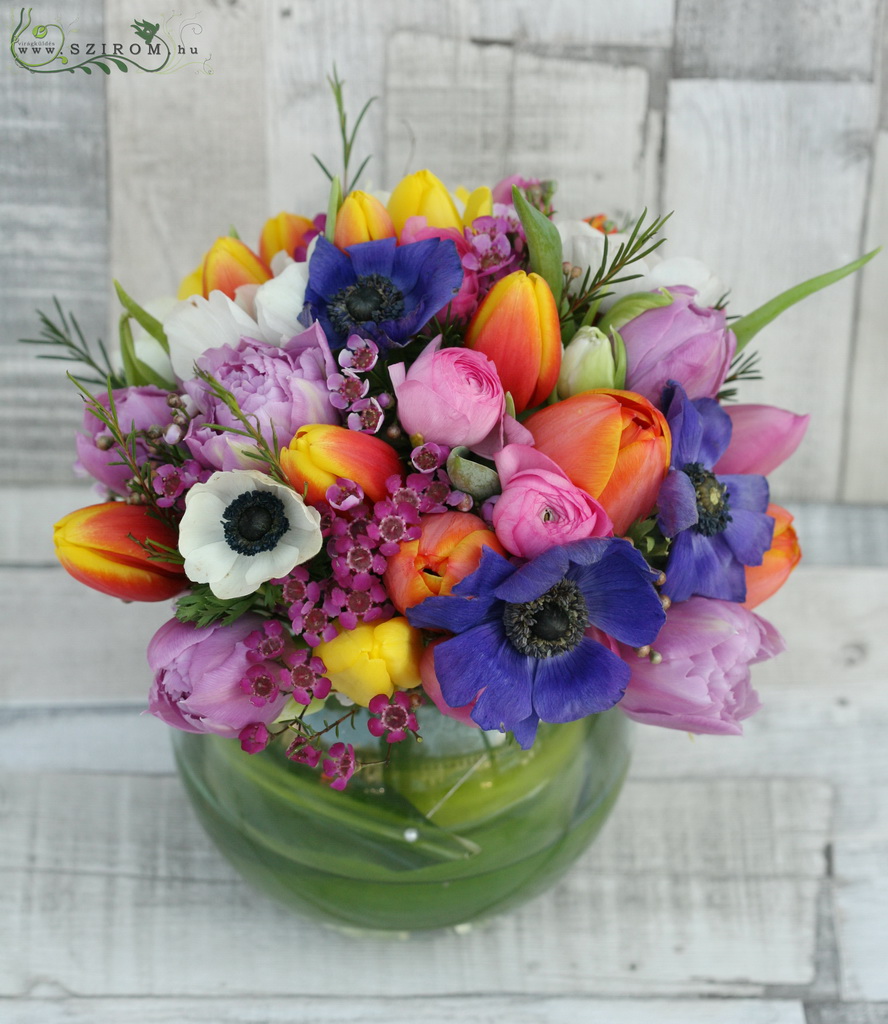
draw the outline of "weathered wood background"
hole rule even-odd
[[[265,217],[285,208],[311,216],[324,206],[325,186],[310,153],[336,163],[338,146],[325,73],[337,63],[353,115],[366,96],[377,95],[358,148],[374,154],[365,183],[389,188],[405,171],[428,165],[451,185],[488,183],[513,172],[555,177],[565,214],[676,210],[668,232],[670,253],[700,256],[732,287],[732,311],[746,312],[782,289],[888,241],[888,102],[883,85],[883,0],[547,0],[206,0],[194,8],[214,74],[28,75],[0,51],[0,408],[6,441],[0,453],[0,651],[0,1022],[18,1024],[425,1021],[642,1024],[888,1024],[888,762],[888,669],[883,642],[888,591],[888,435],[883,408],[888,376],[888,257],[786,315],[760,337],[766,381],[744,388],[743,398],[815,413],[803,450],[773,479],[775,496],[796,508],[808,564],[765,611],[786,634],[790,652],[755,675],[766,706],[739,742],[639,729],[634,771],[615,819],[576,870],[549,896],[475,934],[380,946],[307,930],[250,891],[227,869],[196,825],[174,780],[165,726],[139,713],[149,681],[143,646],[169,611],[114,603],[69,581],[53,558],[49,525],[90,498],[70,472],[79,404],[58,363],[40,363],[14,339],[34,333],[34,307],[47,309],[52,295],[77,312],[88,336],[107,336],[115,317],[109,281],[114,276],[143,301],[172,291],[212,239],[232,225],[253,241]],[[73,23],[82,39],[128,40],[135,9],[110,0],[75,1],[34,15]],[[156,20],[170,9],[147,0],[137,16]],[[12,32],[20,7],[4,3],[2,30]]]

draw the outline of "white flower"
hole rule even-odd
[[[290,488],[255,470],[215,472],[206,483],[193,485],[186,497],[186,510],[180,524],[179,550],[185,559],[185,573],[193,582],[208,583],[214,595],[221,599],[242,597],[255,592],[263,582],[286,575],[295,567],[317,554],[322,545],[320,514]]]
[[[620,245],[628,242],[630,236],[623,234],[606,234],[583,221],[556,221],[562,243],[563,259],[585,272],[588,268],[593,276],[598,270],[605,255],[605,238],[607,241],[607,256],[608,266],[612,262]],[[602,309],[608,309],[619,297],[639,291],[650,290],[639,285],[638,279],[607,284],[606,290],[610,293],[602,302]],[[645,259],[634,261],[618,277],[636,274],[647,275],[656,259],[656,254],[651,254]],[[571,281],[571,290],[578,290],[584,278],[580,277]]]
[[[727,289],[723,282],[706,267],[700,260],[689,257],[670,257],[659,262],[642,280],[637,283],[639,291],[653,291],[663,287],[686,286],[697,291],[697,301],[700,306],[711,307],[726,294]]]

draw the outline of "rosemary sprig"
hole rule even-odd
[[[94,356],[73,313],[65,315],[57,298],[52,297],[58,319],[57,323],[44,312],[37,310],[41,325],[40,337],[34,338],[21,338],[20,342],[26,344],[53,346],[64,350],[56,354],[46,353],[38,354],[38,358],[82,363],[98,376],[82,378],[85,382],[104,386],[108,382],[113,389],[125,386],[126,382],[123,377],[115,372],[102,339],[97,339],[100,357]]]
[[[354,188],[371,158],[369,155],[362,161],[354,175],[349,180],[349,167],[358,130],[367,112],[377,97],[372,97],[366,101],[350,131],[344,101],[344,80],[340,79],[334,64],[332,76],[326,76],[331,89],[337,109],[339,129],[342,149],[343,170],[340,177],[343,195],[348,195]],[[331,183],[336,178],[316,154],[311,155]]]

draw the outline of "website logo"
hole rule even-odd
[[[146,18],[135,18],[130,26],[131,34],[120,40],[85,40],[77,36],[69,41],[63,27],[58,24],[32,24],[32,8],[22,8],[10,42],[10,51],[17,65],[31,73],[52,74],[81,71],[90,75],[95,67],[108,76],[114,69],[124,72],[135,70],[152,73],[170,73],[188,68],[195,73],[212,75],[211,54],[202,51],[199,38],[203,30],[195,19],[172,14],[156,22]]]

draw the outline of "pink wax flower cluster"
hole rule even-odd
[[[149,643],[150,713],[176,729],[231,739],[252,757],[270,749],[336,790],[355,785],[371,765],[384,766],[437,715],[532,746],[540,723],[564,724],[617,708],[636,721],[693,732],[737,735],[760,704],[749,668],[783,650],[779,633],[754,610],[784,584],[802,556],[791,515],[772,500],[767,478],[802,442],[809,417],[772,406],[730,402],[748,375],[745,348],[776,307],[730,319],[714,276],[695,259],[660,259],[655,243],[663,221],[622,226],[602,213],[554,222],[553,183],[524,174],[470,188],[450,187],[427,169],[400,180],[387,198],[355,189],[332,196],[328,216],[283,212],[267,221],[255,250],[238,238],[219,238],[184,279],[170,313],[158,321],[121,290],[121,302],[156,342],[156,367],[137,359],[128,326],[121,334],[123,370],[87,396],[83,427],[76,439],[78,466],[96,480],[107,500],[64,517],[54,531],[59,560],[76,580],[125,601],[175,600],[172,616]],[[809,281],[775,300],[782,310],[815,289]]]

